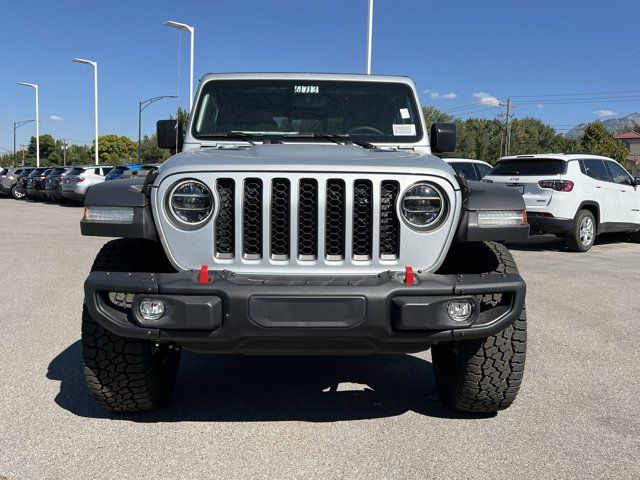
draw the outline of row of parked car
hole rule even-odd
[[[635,242],[640,240],[640,178],[631,176],[616,160],[603,156],[583,153],[551,154],[521,155],[500,158],[494,167],[478,160],[460,159],[446,159],[457,173],[470,180],[502,184],[516,189],[522,194],[532,234],[553,234],[565,240],[571,251],[585,252],[591,248],[597,235],[604,233],[621,233]]]
[[[136,164],[115,166],[97,165],[42,167],[18,167],[0,168],[0,194],[9,195],[16,199],[26,199],[66,203],[72,203],[83,204],[87,190],[95,184],[134,175],[143,176],[158,165],[155,164]]]

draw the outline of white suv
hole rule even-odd
[[[532,232],[551,233],[565,237],[570,250],[584,252],[590,249],[597,234],[605,232],[638,232],[640,228],[640,190],[635,181],[622,166],[610,158],[596,155],[577,154],[543,154],[502,157],[491,172],[483,180],[487,182],[501,183],[521,190],[525,203],[529,222]]]

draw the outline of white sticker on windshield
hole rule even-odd
[[[294,93],[297,94],[319,94],[319,86],[309,85],[295,85],[294,88]]]
[[[410,118],[410,114],[408,109],[406,108],[402,108],[399,110],[402,119],[408,119]]]
[[[393,136],[416,136],[416,129],[415,124],[393,124]]]

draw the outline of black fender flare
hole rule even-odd
[[[454,238],[456,242],[481,241],[524,241],[528,239],[529,229],[529,224],[518,225],[482,227],[478,225],[478,212],[495,210],[524,211],[525,207],[524,201],[520,192],[511,187],[484,182],[470,181],[463,185],[464,198],[460,222]]]
[[[132,223],[112,223],[89,221],[83,218],[80,223],[81,235],[123,238],[143,238],[155,241],[159,240],[151,210],[150,201],[145,189],[145,178],[130,178],[107,181],[94,185],[86,191],[85,208],[98,207],[132,207],[134,214]]]

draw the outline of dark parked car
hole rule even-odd
[[[28,177],[33,173],[33,171],[37,169],[33,167],[26,167],[23,171],[17,178],[13,196],[17,199],[23,199],[26,195],[27,181]]]
[[[105,177],[105,181],[120,179],[129,176],[135,175],[142,166],[141,164],[136,164],[132,165],[120,165],[113,168]]]
[[[63,201],[62,188],[63,186],[64,176],[70,169],[66,167],[55,167],[52,171],[46,178],[45,185],[45,194],[48,201]]]
[[[52,170],[51,168],[38,168],[32,172],[27,179],[26,190],[26,194],[28,199],[37,200],[41,200],[45,198],[44,186],[46,177]]]

